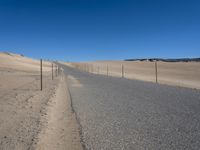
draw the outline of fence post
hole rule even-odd
[[[124,78],[124,65],[122,63],[122,78]]]
[[[52,64],[52,81],[53,79],[53,62]]]
[[[156,83],[158,83],[158,76],[157,63],[157,59],[155,62],[155,73],[156,79]]]
[[[41,92],[43,87],[42,81],[43,83],[42,78],[42,59],[40,59],[40,71],[41,77],[40,75],[41,79]]]

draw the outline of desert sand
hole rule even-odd
[[[51,75],[51,63],[46,61],[43,62],[43,91],[40,90],[40,61],[14,54],[0,52],[0,150],[11,150],[44,149],[42,150],[51,149],[48,147],[55,148],[51,145],[55,143],[56,149],[67,149],[67,145],[71,150],[76,149],[81,149],[80,139],[78,129],[78,125],[74,115],[71,111],[71,106],[69,98],[66,91],[66,86],[63,81],[64,75],[62,79],[61,76],[55,77],[52,82]]]
[[[156,81],[155,72],[155,62],[150,62],[134,61],[136,62],[128,61],[96,61],[96,62],[74,63],[65,63],[66,65],[75,67],[82,70],[91,72],[91,73],[107,75],[107,65],[108,67],[108,75],[110,76],[121,77],[122,75],[122,63],[124,67],[124,77],[129,79],[133,79],[147,81],[154,82]],[[184,87],[195,88],[200,89],[200,62],[157,62],[158,76],[158,83],[162,84],[166,84]]]

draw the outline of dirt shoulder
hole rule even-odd
[[[60,83],[54,95],[50,100],[48,103],[47,110],[47,115],[43,117],[42,121],[44,125],[42,132],[39,135],[38,140],[38,144],[34,147],[38,150],[67,150],[65,149],[74,150],[81,150],[83,149],[81,144],[79,132],[79,128],[77,123],[75,115],[72,110],[71,106],[71,102],[69,93],[64,76],[62,76],[60,80]]]

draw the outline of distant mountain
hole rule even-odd
[[[148,58],[144,59],[125,59],[125,61],[150,61],[151,62],[156,61],[171,62],[200,62],[200,58],[184,58],[170,59],[156,58]]]

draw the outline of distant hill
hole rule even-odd
[[[4,51],[0,51],[0,53],[1,53],[12,56],[17,56],[24,57],[24,55],[22,54],[17,54]]]
[[[200,58],[185,58],[171,59],[156,58],[148,58],[144,59],[125,59],[125,61],[150,61],[151,62],[156,61],[171,62],[200,62]]]

